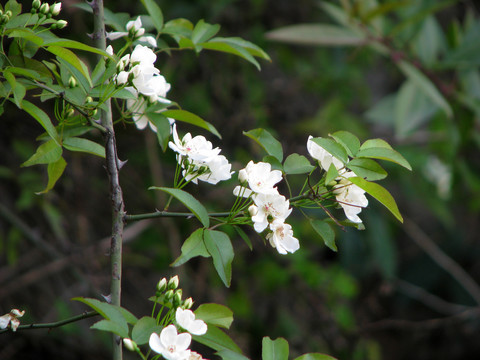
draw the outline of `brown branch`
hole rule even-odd
[[[456,262],[442,251],[428,235],[416,224],[410,219],[406,218],[404,222],[404,227],[405,231],[413,241],[427,253],[438,265],[449,273],[470,295],[476,302],[476,303],[480,305],[480,287],[470,275]]]

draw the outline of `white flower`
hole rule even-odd
[[[0,329],[6,329],[10,323],[11,330],[15,332],[20,324],[20,320],[18,318],[22,317],[25,313],[25,311],[21,311],[17,309],[12,309],[10,312],[2,316],[0,316]]]
[[[190,333],[194,335],[204,335],[207,331],[207,327],[206,323],[202,320],[195,320],[195,314],[190,310],[184,310],[179,307],[176,311],[176,321],[182,328],[186,330]]]
[[[314,138],[310,135],[307,142],[307,149],[312,158],[313,158],[319,162],[322,168],[326,171],[328,171],[329,167],[333,163],[336,169],[340,170],[344,168],[344,164],[342,162],[312,140]]]
[[[283,222],[290,214],[292,210],[289,206],[289,201],[283,196],[277,193],[275,194],[264,194],[260,193],[253,196],[254,203],[257,208],[256,214],[255,209],[250,210],[255,213],[252,217],[252,221],[254,222],[254,229],[259,233],[266,229],[271,220],[280,220]]]
[[[150,349],[162,355],[166,360],[188,360],[190,356],[190,351],[188,348],[191,342],[191,335],[187,333],[178,334],[175,325],[169,325],[162,330],[160,334],[152,333],[149,340]]]
[[[153,48],[157,47],[157,42],[155,38],[156,37],[150,36],[143,36],[138,39],[139,42],[145,42],[152,46]]]
[[[173,129],[173,136],[174,142],[169,141],[169,147],[180,155],[179,158],[179,164],[181,161],[182,156],[187,157],[192,160],[205,162],[205,161],[218,155],[222,151],[218,148],[213,149],[212,143],[208,141],[205,137],[199,135],[194,137],[188,132],[181,141],[176,130],[176,126],[174,124]]]
[[[280,219],[275,219],[269,226],[272,232],[266,235],[266,239],[270,242],[271,246],[277,249],[280,254],[287,254],[288,252],[293,253],[298,250],[300,246],[298,240],[293,235],[293,231],[291,225],[285,223]]]
[[[239,175],[239,180],[242,182],[247,182],[251,190],[255,193],[260,194],[260,193],[267,194],[274,194],[278,193],[277,189],[274,185],[282,180],[282,173],[278,170],[271,170],[271,166],[269,163],[261,162],[256,164],[251,160],[244,169],[240,170]],[[248,192],[244,192],[244,196],[248,197],[250,195]],[[238,196],[239,192],[234,190],[234,194]]]
[[[155,53],[149,48],[145,46],[141,45],[137,45],[131,54],[130,59],[131,63],[137,63],[141,64],[142,67],[154,67],[154,61],[155,63],[157,57]]]
[[[225,156],[219,154],[221,150],[218,148],[213,148],[213,146],[204,136],[197,136],[193,137],[189,132],[180,140],[174,123],[172,131],[174,141],[169,143],[169,147],[174,151],[178,153],[177,158],[179,163],[184,168],[183,175],[187,181],[191,181],[196,184],[201,180],[212,184],[216,184],[220,181],[231,179],[231,165],[228,161]]]
[[[197,184],[197,180],[201,180],[214,185],[221,181],[230,179],[233,172],[231,172],[231,165],[228,161],[224,155],[218,155],[214,157],[203,162],[195,162],[193,163],[199,167],[197,168],[206,167],[206,171],[191,181]],[[187,181],[191,179],[197,174],[193,173],[185,175]]]
[[[108,45],[105,51],[106,51],[106,53],[112,56],[113,56],[114,52],[113,47],[110,45]]]
[[[132,32],[134,35],[134,37],[142,36],[144,34],[145,30],[145,29],[142,28],[142,23],[141,18],[139,15],[136,20],[127,22],[126,26],[126,30],[129,32]]]
[[[334,193],[338,202],[343,209],[347,218],[353,222],[357,223],[361,223],[362,221],[358,216],[362,209],[368,205],[368,200],[365,195],[364,196],[365,191],[359,187],[348,180],[349,177],[353,177],[358,176],[353,172],[347,172],[342,175],[339,183],[335,187]]]
[[[115,81],[117,85],[122,85],[128,82],[129,74],[129,73],[125,71],[121,71],[115,78]]]
[[[113,41],[114,40],[115,40],[128,35],[128,32],[107,32],[106,34],[106,38]]]

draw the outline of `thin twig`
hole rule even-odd
[[[428,235],[416,224],[410,219],[406,218],[404,221],[404,228],[406,232],[414,242],[426,252],[438,265],[449,273],[470,295],[476,302],[476,303],[480,305],[480,287],[470,275],[456,262],[442,251]]]
[[[47,329],[51,329],[59,327],[75,322],[99,315],[98,311],[88,311],[90,312],[85,312],[79,315],[66,319],[51,323],[31,324],[20,325],[16,330],[18,333],[18,331],[38,329],[46,328]],[[12,330],[7,328],[0,330],[0,334],[7,332]]]

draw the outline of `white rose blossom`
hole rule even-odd
[[[248,183],[250,190],[238,185],[234,190],[234,195],[239,196],[247,197],[251,195],[251,192],[267,194],[274,194],[278,193],[277,189],[274,185],[282,180],[282,172],[278,170],[271,170],[271,164],[263,162],[255,163],[251,160],[245,168],[239,171],[239,181]]]
[[[319,162],[322,168],[327,172],[329,168],[332,163],[333,163],[338,172],[344,169],[344,165],[340,160],[335,157],[322,147],[313,141],[313,137],[309,136],[307,143],[307,149],[312,158],[313,158]]]
[[[225,156],[218,154],[222,151],[218,148],[214,148],[211,142],[204,137],[199,135],[194,137],[188,132],[180,141],[176,128],[175,123],[172,130],[174,142],[169,141],[169,147],[174,151],[178,153],[177,158],[179,163],[184,168],[183,175],[187,181],[191,181],[196,184],[201,180],[212,184],[216,184],[221,181],[230,179],[233,172],[231,172],[231,165],[228,161]]]
[[[275,248],[279,253],[283,255],[289,253],[287,252],[293,253],[300,248],[299,241],[293,235],[293,231],[291,225],[285,223],[280,219],[275,219],[269,226],[272,231],[266,235],[266,239],[270,242],[271,246]]]
[[[266,229],[268,227],[270,220],[280,220],[283,222],[290,214],[292,210],[289,206],[289,201],[283,196],[277,193],[278,194],[256,194],[253,198],[256,208],[249,209],[250,213],[254,213],[252,220],[254,223],[254,229],[259,233]]]
[[[207,331],[207,324],[202,320],[197,320],[194,313],[190,310],[185,310],[180,307],[178,307],[176,311],[176,321],[179,326],[194,335],[204,335]]]
[[[178,334],[176,327],[173,325],[169,325],[163,329],[159,335],[156,333],[152,333],[149,340],[149,345],[152,350],[162,355],[166,360],[189,360],[191,352],[188,348],[189,348],[191,341],[191,335],[188,333],[184,333]]]
[[[358,223],[362,222],[358,215],[364,207],[368,206],[368,200],[365,195],[365,191],[347,179],[350,177],[358,176],[355,173],[350,171],[345,173],[339,178],[340,180],[338,184],[334,188],[334,193],[339,204],[343,209],[347,218],[353,222]]]

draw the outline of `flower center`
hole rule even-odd
[[[176,352],[176,348],[175,345],[171,345],[167,347],[167,351],[171,353],[175,353]]]

